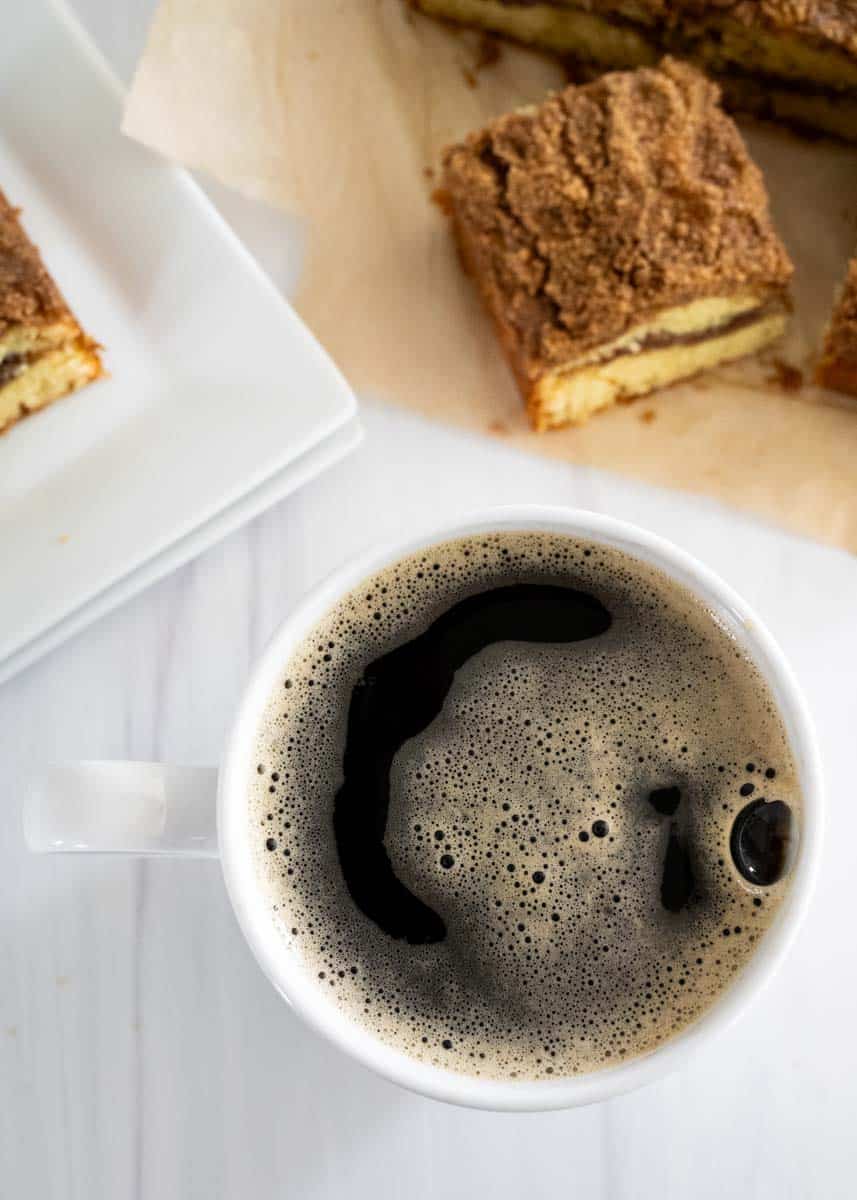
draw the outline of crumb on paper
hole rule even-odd
[[[476,44],[471,64],[462,66],[462,72],[466,85],[473,90],[479,86],[478,76],[482,72],[498,63],[502,56],[501,44],[497,38],[488,33],[483,33]]]
[[[319,52],[314,50],[308,51],[307,57],[308,61],[314,62],[319,60],[320,56]]]
[[[789,393],[800,391],[804,384],[804,375],[800,369],[778,358],[774,358],[771,363],[772,372],[767,378],[767,382],[776,386]]]
[[[70,539],[71,534],[65,533],[59,535],[56,540],[60,544],[66,544]]]
[[[502,45],[498,38],[487,32],[481,35],[477,46],[474,67],[477,73],[498,63],[502,56]]]
[[[651,408],[647,408],[640,413],[639,418],[641,422],[648,424],[652,423],[656,418],[656,411]]]
[[[571,56],[562,56],[560,63],[565,83],[580,85],[591,81],[594,73],[592,68],[585,65]]]
[[[423,174],[425,178],[429,180],[433,180],[435,175],[435,169],[431,166],[423,166]]]
[[[6,1035],[10,1038],[17,1038],[17,1026],[13,1025],[5,1026]]]
[[[55,977],[56,987],[62,988],[68,986],[71,978],[67,975],[58,975]]]
[[[503,421],[494,419],[490,422],[487,427],[488,432],[498,436],[503,436],[509,433],[508,425]]]

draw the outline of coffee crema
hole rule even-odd
[[[480,1077],[538,1079],[591,1071],[646,1053],[701,1016],[747,962],[783,901],[801,806],[797,773],[780,715],[766,683],[730,634],[691,593],[658,570],[616,549],[554,533],[506,532],[458,539],[415,553],[366,580],[336,604],[294,654],[270,700],[257,739],[248,810],[260,882],[287,953],[295,953],[345,1014],[389,1044],[418,1060]]]

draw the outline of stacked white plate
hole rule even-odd
[[[84,328],[102,344],[109,377],[21,422],[0,439],[0,681],[286,494],[348,450],[359,438],[353,395],[336,368],[186,172],[165,163],[119,133],[122,90],[74,20],[41,0],[16,7],[14,38],[0,39],[0,185],[12,203],[21,207],[25,226]]]

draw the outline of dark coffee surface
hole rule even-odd
[[[689,593],[651,568],[616,551],[554,535],[512,533],[454,541],[404,560],[357,588],[323,620],[285,671],[259,736],[250,812],[260,876],[287,953],[296,952],[344,1010],[387,1042],[413,1056],[473,1075],[537,1078],[589,1070],[648,1051],[702,1014],[747,961],[782,901],[801,802],[783,725],[764,683],[733,640]]]

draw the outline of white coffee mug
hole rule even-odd
[[[312,590],[272,637],[243,694],[224,751],[220,769],[123,762],[81,763],[50,768],[27,801],[24,818],[26,840],[33,851],[94,851],[143,855],[220,856],[226,886],[242,930],[259,963],[281,995],[306,1022],[364,1064],[401,1085],[437,1099],[486,1109],[534,1111],[576,1106],[615,1096],[652,1080],[677,1066],[703,1041],[723,1031],[770,979],[785,955],[809,903],[818,866],[822,831],[822,778],[818,750],[807,706],[784,656],[757,616],[729,586],[684,551],[633,525],[594,513],[537,506],[517,506],[490,510],[438,525],[349,563]],[[458,536],[513,530],[540,530],[588,539],[617,548],[656,567],[691,590],[732,635],[761,671],[779,708],[796,761],[803,797],[802,823],[788,891],[774,921],[743,971],[698,1021],[647,1054],[596,1072],[548,1080],[495,1080],[468,1076],[418,1061],[382,1042],[339,1009],[296,953],[284,944],[255,874],[246,782],[255,768],[253,748],[263,711],[289,660],[307,634],[337,600],[371,574],[417,550]]]

